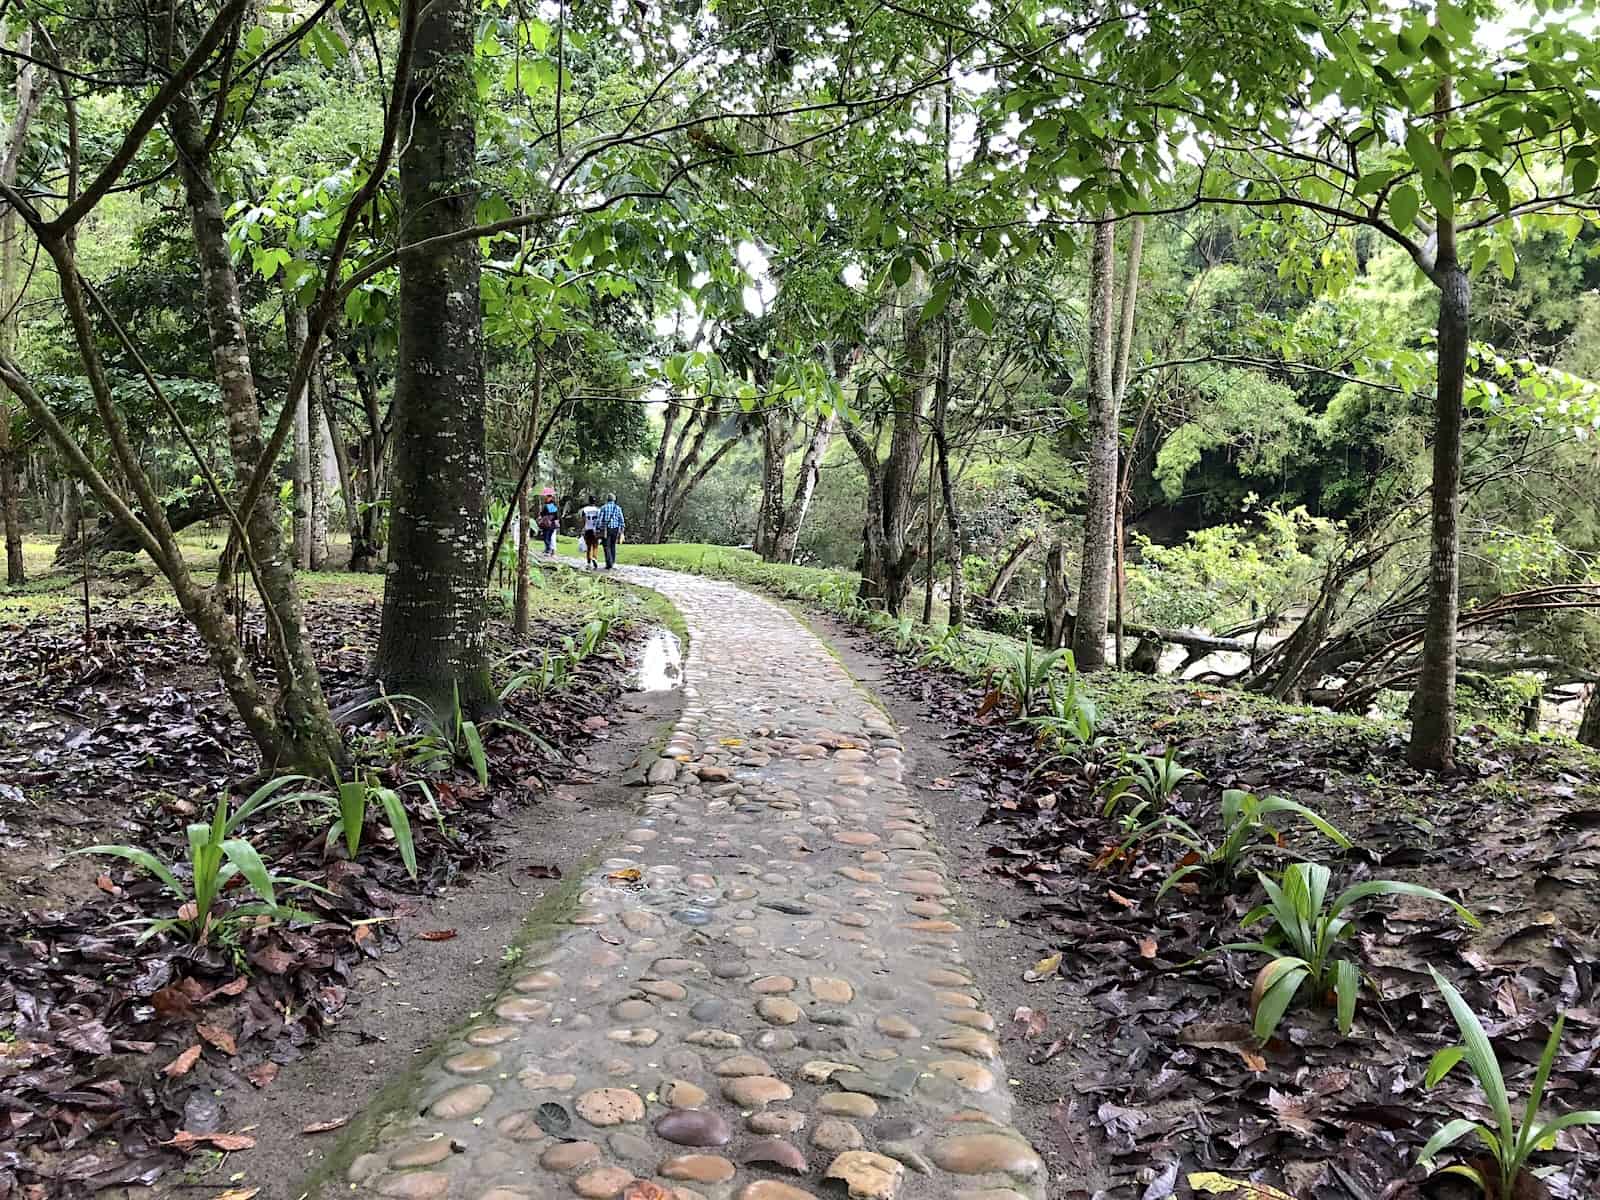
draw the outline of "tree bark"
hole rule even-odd
[[[132,553],[142,549],[138,536],[109,514],[101,516],[86,544],[79,534],[79,507],[76,488],[69,482],[66,515],[66,525],[54,557],[54,567],[59,568],[79,562],[86,545],[91,558],[114,552]],[[214,520],[224,515],[224,510],[207,488],[197,488],[188,491],[164,506],[165,520],[174,534],[204,521]]]
[[[322,374],[319,368],[312,372],[308,384],[308,415],[310,450],[311,515],[310,536],[310,567],[314,572],[326,569],[329,563],[329,510],[332,493],[338,479],[337,469],[332,465],[333,453],[330,433],[322,415],[322,394],[324,390]]]
[[[312,448],[308,382],[307,387],[289,399],[295,410],[291,458],[293,557],[295,567],[300,570],[311,570],[311,538],[313,498],[312,481]],[[284,310],[289,362],[298,359],[309,333],[308,319],[304,311],[286,293]]]
[[[1045,584],[1046,649],[1058,649],[1070,644],[1073,632],[1073,618],[1070,608],[1070,592],[1066,567],[1065,543],[1058,539],[1051,543],[1046,555]]]
[[[26,582],[20,515],[20,488],[11,407],[0,390],[0,519],[4,532],[7,584],[19,587]],[[36,69],[31,62],[22,61],[15,80],[16,109],[0,164],[0,179],[8,188],[15,184],[23,145],[42,93],[36,86]],[[17,214],[7,205],[0,221],[0,358],[9,359],[13,353],[17,320],[13,312],[17,230]],[[24,27],[19,37],[17,49],[25,56],[32,52],[32,27]]]
[[[1112,388],[1119,416],[1126,394],[1135,324],[1144,232],[1144,218],[1135,217],[1131,219],[1121,297],[1121,311]],[[1125,564],[1125,515],[1130,488],[1129,469],[1119,469],[1116,482],[1114,525],[1114,634],[1115,664],[1120,671],[1124,665],[1124,640],[1126,577]]]
[[[1104,218],[1095,227],[1089,295],[1087,365],[1087,390],[1089,437],[1085,525],[1079,595],[1073,646],[1079,670],[1097,670],[1104,666],[1112,580],[1118,456],[1118,416],[1114,385],[1113,344],[1114,333],[1113,314],[1115,222]]]
[[[395,427],[389,563],[375,670],[386,686],[447,712],[457,696],[467,718],[493,710],[496,704],[485,655],[487,466],[478,243],[470,238],[407,254],[400,259],[399,338],[394,389]],[[405,107],[413,117],[400,165],[400,199],[406,240],[420,242],[470,228],[474,220],[475,124],[470,105],[476,8],[469,0],[438,0],[424,10],[416,33],[415,63]]]
[[[832,412],[820,419],[808,442],[795,485],[795,491],[785,511],[771,561],[786,563],[793,563],[799,537],[820,477],[820,469],[836,428],[837,418]]]
[[[1576,739],[1582,744],[1600,750],[1600,683],[1592,687],[1582,715]]]
[[[265,446],[238,281],[229,250],[222,201],[210,168],[207,130],[191,94],[185,92],[170,109],[169,121],[198,260],[214,369],[225,417],[238,495],[248,488]],[[263,746],[263,757],[274,766],[319,775],[346,758],[342,739],[332,720],[304,628],[303,609],[282,539],[277,500],[272,488],[264,487],[250,509],[239,514],[245,530],[244,550],[250,557],[269,623],[268,643],[278,681],[273,744]],[[189,613],[217,657],[230,650],[216,639],[232,636],[231,623],[214,603]],[[237,680],[239,688],[259,686],[249,677]],[[247,690],[235,696],[236,705],[250,703]],[[227,682],[231,665],[219,662]]]
[[[1414,698],[1413,725],[1407,760],[1419,768],[1448,771],[1454,764],[1457,623],[1459,603],[1459,536],[1462,410],[1469,344],[1470,280],[1454,254],[1453,238],[1447,255],[1442,238],[1437,270],[1439,289],[1437,384],[1435,406],[1427,615],[1419,677]]]
[[[952,348],[948,316],[941,319],[940,367],[935,396],[933,427],[933,439],[950,546],[949,625],[958,628],[965,622],[964,589],[964,536],[950,472],[947,425],[950,397]],[[932,571],[931,551],[928,570]]]
[[[787,457],[790,451],[794,428],[788,416],[780,411],[768,410],[761,413],[762,453],[762,476],[758,514],[752,549],[766,561],[775,562],[785,514],[784,480]]]
[[[1006,590],[1037,540],[1036,536],[1030,533],[1022,538],[1009,552],[984,594],[985,599],[996,602],[1002,601]]]

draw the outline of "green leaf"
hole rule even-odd
[[[1448,1122],[1437,1131],[1425,1144],[1419,1154],[1418,1161],[1426,1169],[1433,1170],[1433,1160],[1439,1152],[1453,1145],[1467,1135],[1476,1131],[1480,1136],[1489,1134],[1488,1130],[1478,1122],[1459,1118]]]
[[[1411,228],[1420,209],[1420,199],[1416,189],[1409,184],[1402,184],[1391,192],[1388,199],[1388,210],[1391,221],[1402,234]]]
[[[1277,967],[1279,963],[1289,964],[1275,973],[1257,1009],[1253,1024],[1256,1037],[1263,1043],[1271,1038],[1287,1009],[1303,983],[1311,975],[1308,968],[1295,959],[1281,959],[1271,965]]]
[[[913,264],[909,257],[901,256],[893,260],[890,266],[890,277],[896,287],[903,286],[910,280]]]
[[[463,721],[461,725],[462,737],[480,787],[488,787],[488,770],[486,757],[479,731],[475,723],[470,721]]]
[[[995,317],[995,313],[985,298],[980,295],[974,294],[968,296],[966,300],[966,308],[967,316],[974,326],[986,334],[992,333]]]
[[[155,877],[180,899],[187,899],[188,894],[170,870],[149,852],[140,848],[122,845],[102,845],[91,846],[72,852],[76,855],[98,854],[118,857],[131,862]]]
[[[1430,965],[1430,971],[1463,1037],[1464,1054],[1495,1116],[1503,1142],[1510,1143],[1515,1136],[1510,1107],[1502,1072],[1493,1048],[1482,1025],[1459,992]]]
[[[1414,884],[1391,880],[1373,880],[1358,884],[1347,889],[1334,900],[1330,916],[1336,915],[1357,901],[1370,897],[1384,895],[1402,895],[1435,900],[1451,907],[1473,928],[1481,928],[1481,923],[1464,907],[1440,891]]]
[[[276,899],[271,876],[259,854],[247,840],[236,838],[224,842],[221,847],[222,851],[259,896],[269,905],[276,907]]]
[[[1520,1158],[1532,1152],[1539,1109],[1553,1066],[1565,1020],[1563,1015],[1558,1016],[1551,1029],[1529,1092],[1517,1149]]]
[[[396,844],[408,873],[414,881],[417,877],[417,870],[414,841],[408,815],[400,796],[393,789],[379,788],[376,793],[388,819],[389,824],[395,835]]]
[[[1497,243],[1495,250],[1496,262],[1504,278],[1509,281],[1514,278],[1516,267],[1516,257],[1514,245],[1509,239],[1503,239]]]
[[[1442,1048],[1433,1056],[1425,1076],[1425,1086],[1431,1088],[1437,1085],[1465,1057],[1465,1048],[1459,1045]]]
[[[924,304],[921,314],[923,321],[930,321],[939,317],[947,307],[951,292],[951,288],[947,283],[935,288],[929,300]]]
[[[1581,196],[1591,192],[1595,187],[1600,170],[1592,158],[1574,158],[1570,164],[1570,171],[1573,191]]]
[[[1334,988],[1337,1005],[1337,1019],[1341,1035],[1348,1035],[1353,1023],[1354,1013],[1361,985],[1360,973],[1355,964],[1347,960],[1340,960],[1335,964],[1334,981]]]
[[[1508,213],[1511,207],[1511,199],[1509,189],[1502,175],[1493,168],[1485,166],[1480,171],[1481,180],[1485,190],[1490,199],[1502,213]]]

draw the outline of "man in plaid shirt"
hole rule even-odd
[[[614,569],[616,558],[616,549],[625,532],[625,518],[622,508],[617,504],[615,493],[608,493],[596,519],[603,545],[606,569]]]

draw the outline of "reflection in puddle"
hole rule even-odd
[[[680,644],[676,636],[666,628],[657,628],[651,634],[645,646],[636,677],[636,688],[641,691],[669,691],[680,687],[682,680]]]

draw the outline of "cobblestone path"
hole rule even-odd
[[[969,940],[956,918],[946,864],[901,779],[901,746],[891,724],[812,634],[782,608],[730,586],[674,573],[631,568],[617,574],[660,590],[678,605],[690,628],[683,714],[650,778],[641,817],[586,885],[568,925],[534,953],[508,991],[430,1067],[416,1106],[389,1123],[377,1148],[351,1164],[350,1192],[408,1200],[537,1200],[571,1196],[635,1200],[805,1200],[818,1197],[1036,1200],[1045,1193],[1044,1164],[1009,1122],[1011,1101],[991,1016],[964,960]]]

